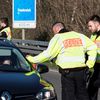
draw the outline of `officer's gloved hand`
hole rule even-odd
[[[87,68],[85,72],[86,74],[86,82],[88,83],[93,74],[94,70],[93,68]]]
[[[94,68],[89,68],[90,76],[91,78],[94,72]]]
[[[33,57],[30,55],[26,55],[26,59],[32,63],[33,63]]]

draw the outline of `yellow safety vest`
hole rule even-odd
[[[97,59],[96,59],[96,63],[100,63],[100,36],[97,37],[97,34],[93,34],[93,35],[91,35],[91,38],[90,38],[93,42],[96,43],[97,46]],[[97,38],[96,38],[97,37]]]
[[[11,40],[12,36],[11,30],[10,27],[8,27],[4,28],[2,31],[1,29],[0,34],[1,32],[5,32],[7,36],[8,41],[9,40]]]
[[[92,42],[89,38],[82,34],[77,33],[77,32],[72,31],[70,32],[69,32],[61,34],[56,34],[51,40],[47,49],[38,55],[34,57],[30,56],[27,57],[28,60],[33,63],[41,63],[51,59],[55,57],[57,57],[56,62],[56,64],[60,66],[60,67],[64,69],[67,68],[71,68],[82,67],[89,66],[87,67],[92,68],[94,65],[96,58],[97,51],[96,53],[96,51],[97,47],[94,42]],[[85,60],[85,55],[86,51],[89,56],[89,57],[86,63],[85,62],[86,58]]]

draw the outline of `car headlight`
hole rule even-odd
[[[50,100],[56,98],[55,92],[52,90],[48,90],[44,89],[36,95],[36,98],[39,100]]]

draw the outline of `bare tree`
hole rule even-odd
[[[66,28],[71,29],[69,30],[74,30],[81,33],[86,34],[88,36],[90,35],[87,29],[86,22],[87,18],[92,15],[95,14],[96,14],[100,15],[99,13],[100,11],[100,0],[37,0],[37,25],[36,29],[29,29],[25,30],[26,34],[26,39],[36,39],[45,41],[50,40],[53,35],[52,32],[52,24],[58,21],[65,23]],[[11,27],[12,27],[12,0],[0,0],[0,13],[1,17],[5,16],[9,18],[9,22]],[[13,38],[21,38],[21,30],[12,28],[13,34]]]

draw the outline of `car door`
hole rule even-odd
[[[1,50],[0,48],[1,53],[0,51],[0,56],[4,61],[4,57],[6,60],[6,58],[10,58],[11,62],[10,64],[0,64],[0,91],[2,91],[6,90],[12,92],[10,93],[18,94],[16,93],[20,94],[35,93],[38,91],[40,84],[40,78],[37,72],[36,71],[31,69],[31,65],[27,62],[25,58],[18,49],[14,48],[2,48]]]
[[[21,72],[17,72],[5,71],[1,71],[0,74],[0,91],[2,91],[6,90],[12,92],[10,93],[19,94],[25,94],[29,93],[27,94],[32,93],[30,94],[34,93],[37,93],[40,85],[40,79],[38,75],[36,73],[32,72],[26,72],[28,73]],[[30,73],[29,75],[27,74]]]

